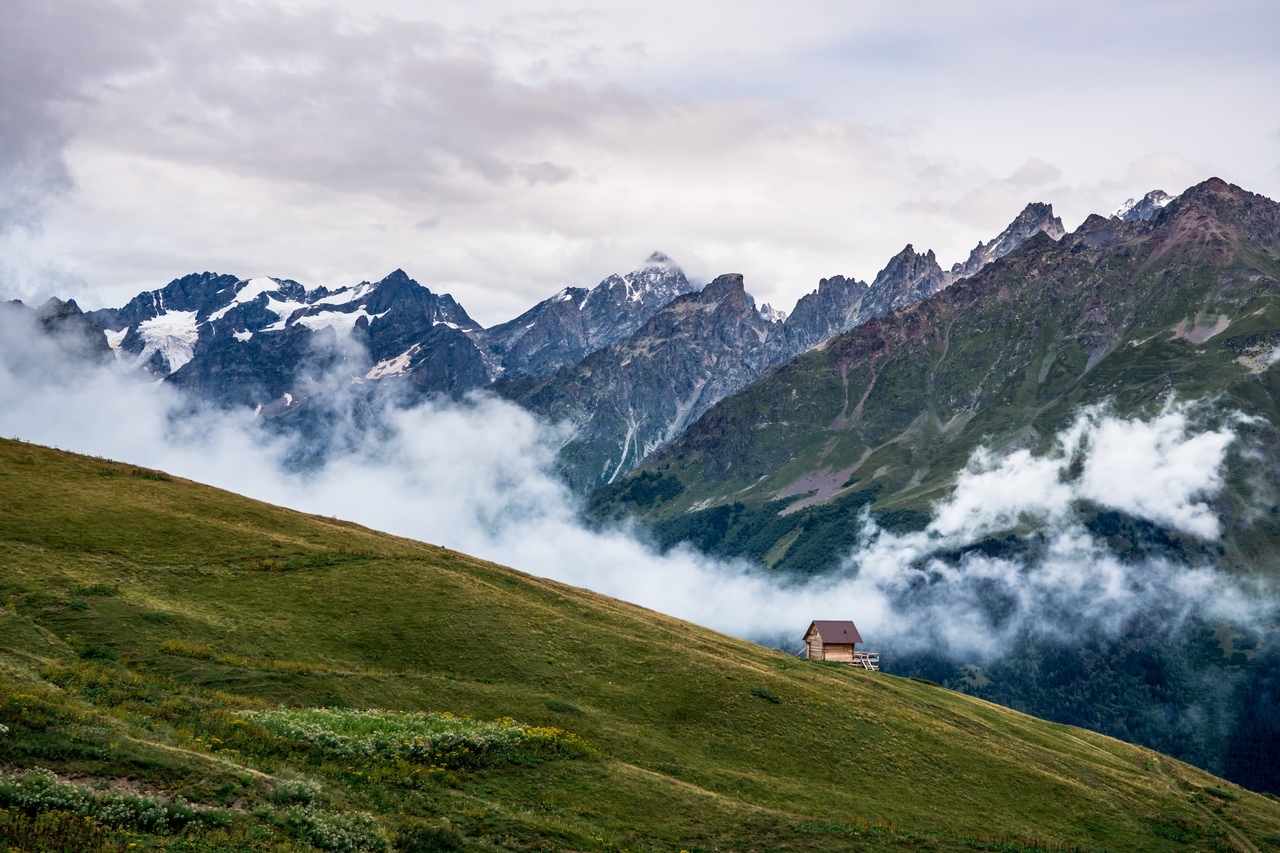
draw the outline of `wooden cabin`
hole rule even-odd
[[[879,653],[858,652],[855,646],[863,641],[854,623],[846,620],[814,620],[810,625],[804,636],[805,648],[802,656],[812,660],[821,660],[845,663],[870,670],[879,670]]]

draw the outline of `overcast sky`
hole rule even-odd
[[[54,292],[100,308],[194,270],[289,277],[314,287],[375,279],[398,267],[434,290],[450,292],[485,326],[503,321],[567,284],[586,285],[635,267],[654,249],[666,251],[696,280],[741,271],[757,298],[787,309],[821,277],[839,273],[869,280],[904,243],[935,250],[945,267],[1000,230],[1029,201],[1050,201],[1069,227],[1155,187],[1175,192],[1213,175],[1280,198],[1280,5],[1273,2],[805,2],[485,2],[365,2],[362,12],[325,2],[0,1],[0,296],[37,299]]]

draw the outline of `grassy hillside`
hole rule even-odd
[[[1280,804],[1145,749],[1020,714],[925,683],[798,660],[658,614],[438,548],[272,507],[155,472],[0,440],[0,846],[23,849],[636,850],[1280,850]],[[390,709],[402,715],[279,710],[288,708]]]

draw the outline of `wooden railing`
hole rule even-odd
[[[879,671],[879,653],[871,652],[856,652],[855,650],[853,664],[856,667],[860,667],[868,670],[875,671]]]
[[[854,660],[847,662],[852,666],[872,671],[879,671],[880,665],[880,655],[876,652],[860,652],[854,651]],[[806,647],[795,653],[794,657],[808,658]]]

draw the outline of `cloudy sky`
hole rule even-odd
[[[1272,2],[822,2],[507,2],[500,0],[364,3],[360,12],[323,2],[172,3],[155,0],[0,0],[0,296],[38,299],[54,291],[91,307],[114,304],[192,270],[290,277],[315,287],[376,278],[399,266],[433,289],[451,292],[485,325],[503,321],[566,284],[589,285],[662,249],[701,281],[725,271],[742,272],[757,298],[787,308],[821,277],[838,273],[869,279],[905,243],[934,250],[946,266],[1001,229],[1028,200],[1050,201],[1069,227],[1156,186],[1174,193],[1213,174],[1280,198],[1280,6]]]

